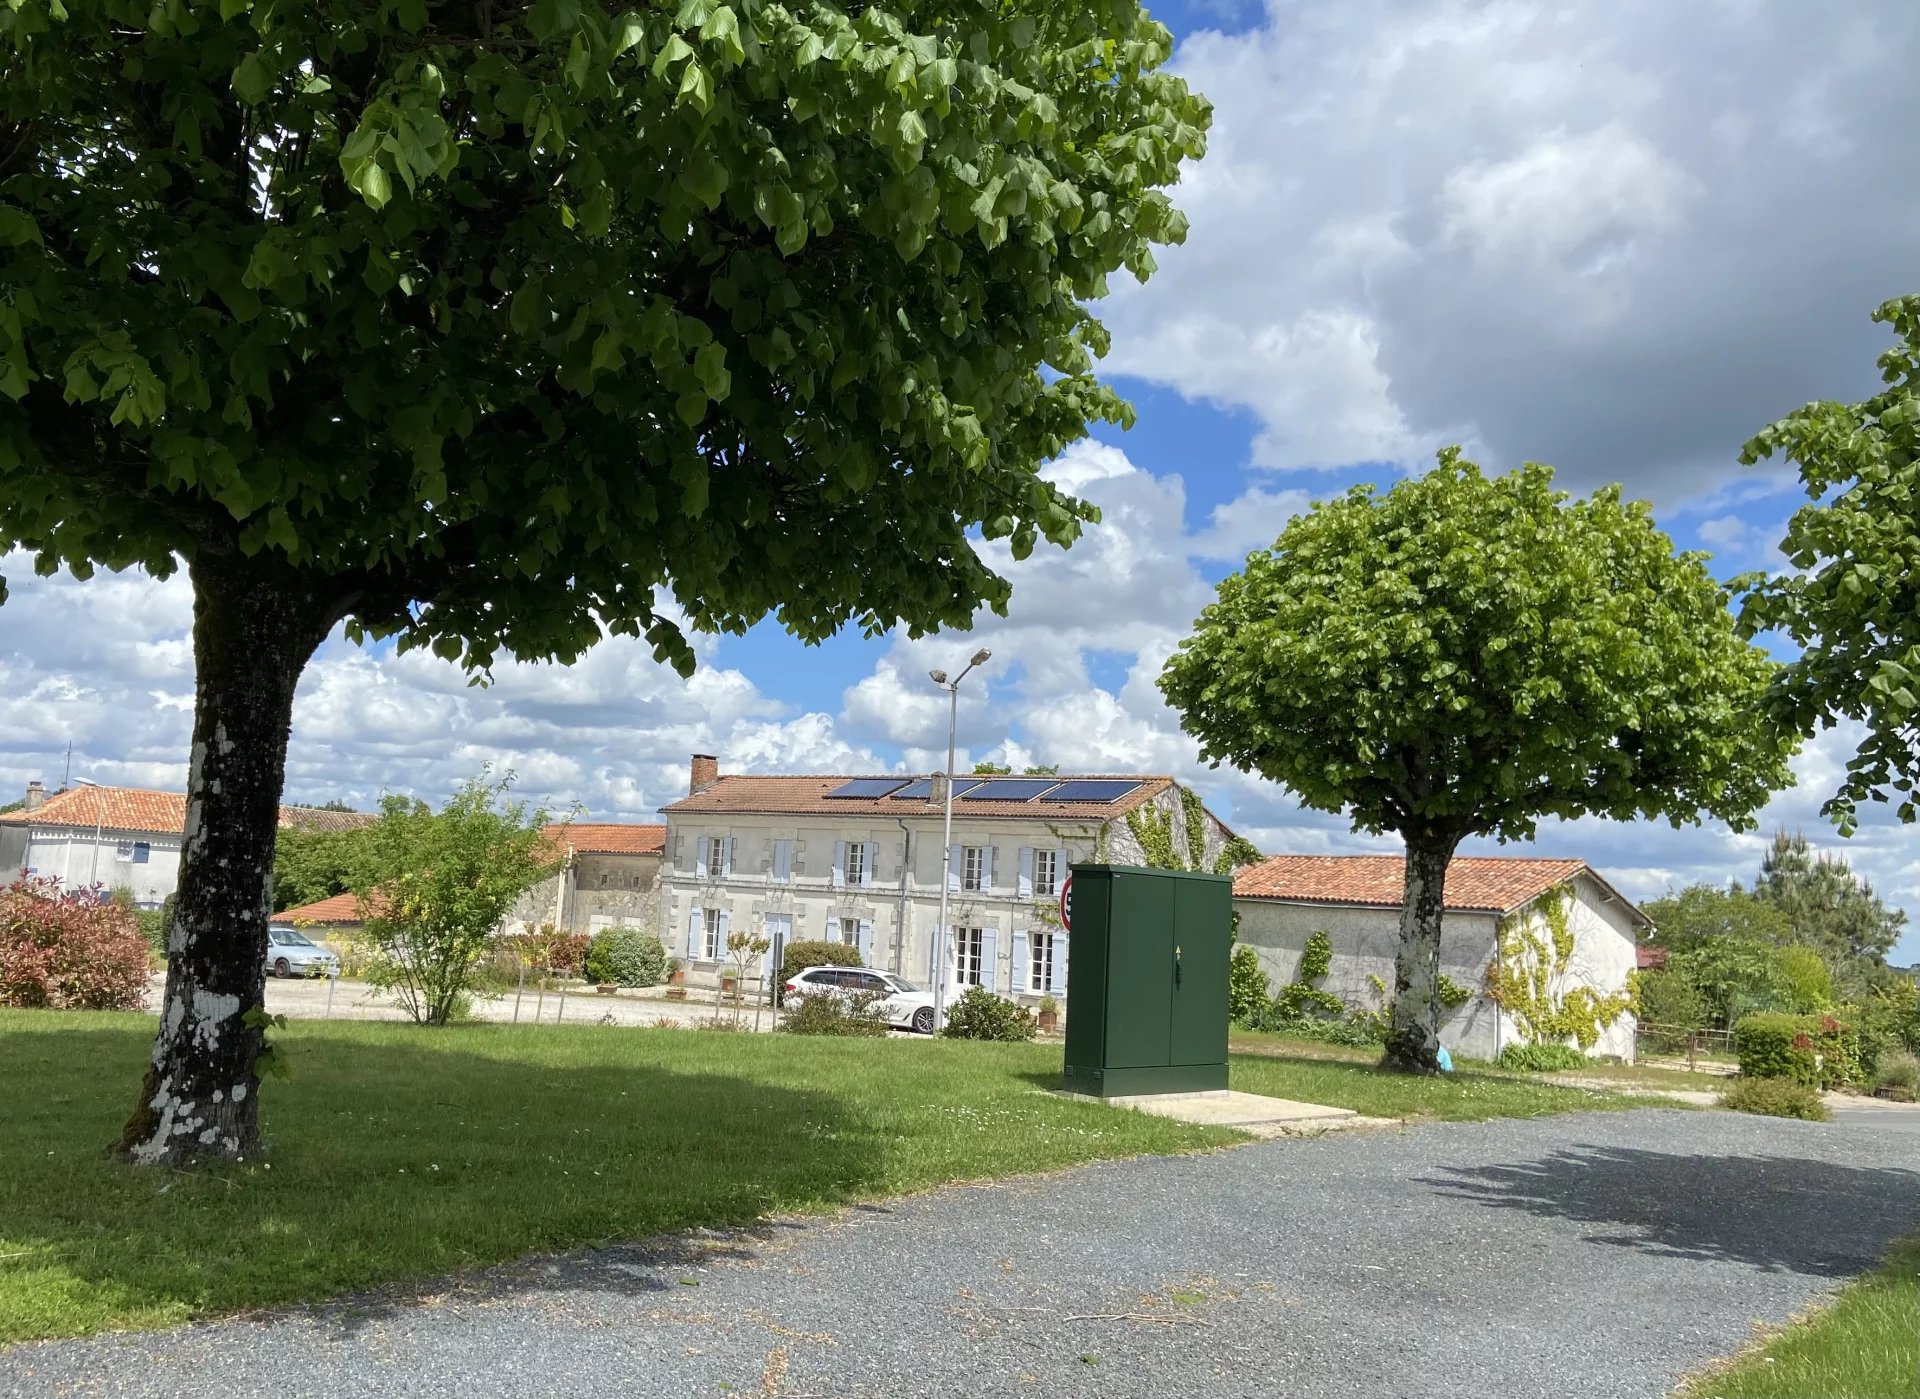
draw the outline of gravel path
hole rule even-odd
[[[423,1291],[166,1333],[22,1347],[0,1354],[0,1395],[343,1396],[927,1395],[1363,1396],[1367,1399],[1483,1399],[1492,1396],[1659,1396],[1685,1372],[1743,1345],[1755,1320],[1778,1322],[1871,1263],[1894,1235],[1920,1228],[1920,1162],[1908,1133],[1713,1114],[1650,1110],[1267,1143],[1200,1157],[1115,1162],[1050,1177],[944,1190],[822,1219],[540,1260]]]

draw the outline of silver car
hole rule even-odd
[[[269,975],[284,977],[329,977],[338,975],[339,959],[329,948],[312,941],[295,928],[287,925],[270,925],[268,932],[269,944],[266,955],[266,970]]]

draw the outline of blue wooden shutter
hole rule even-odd
[[[704,928],[704,911],[700,908],[696,907],[690,910],[689,917],[686,959],[688,963],[701,959]]]
[[[858,938],[857,945],[862,964],[872,966],[872,919],[860,919],[858,925]]]
[[[862,866],[862,887],[873,884],[878,846],[876,842],[867,842],[864,846],[864,856]]]
[[[1010,991],[1017,994],[1029,991],[1030,959],[1028,933],[1016,930],[1011,936],[1010,975]]]
[[[1017,880],[1017,894],[1022,898],[1032,897],[1034,888],[1035,867],[1034,850],[1030,847],[1021,847],[1019,851],[1019,862]]]
[[[733,865],[734,839],[729,835],[723,839],[722,854],[722,876],[730,878],[733,872]]]
[[[790,881],[791,876],[793,849],[793,839],[779,839],[774,842],[773,871],[774,882],[784,884]]]
[[[993,864],[994,848],[990,845],[981,848],[981,864],[980,887],[983,892],[992,890],[993,884]]]
[[[997,954],[997,930],[991,928],[983,930],[981,937],[981,985],[989,991],[998,992],[1001,986]]]
[[[839,841],[835,845],[831,878],[832,885],[837,888],[844,887],[846,880],[846,860],[847,842]]]
[[[722,910],[719,915],[716,937],[715,960],[725,960],[728,954],[727,943],[729,932],[730,913],[726,910]]]
[[[707,878],[709,873],[707,861],[708,841],[707,837],[701,836],[696,839],[696,852],[695,869],[696,877],[703,879]]]
[[[1050,971],[1050,983],[1046,989],[1051,994],[1062,996],[1066,993],[1068,981],[1067,972],[1067,963],[1069,938],[1068,934],[1061,932],[1053,935],[1053,954]]]
[[[950,892],[959,892],[961,888],[961,881],[964,853],[964,846],[956,844],[948,847],[948,888]]]

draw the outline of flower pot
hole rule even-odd
[[[596,985],[595,989],[598,994],[604,996],[611,996],[615,994],[618,988],[614,983],[601,983]]]
[[[1058,1022],[1058,1013],[1053,1011],[1044,1011],[1037,1012],[1037,1027],[1040,1033],[1052,1034],[1057,1030]]]
[[[673,987],[684,987],[686,974],[684,968],[676,968],[669,975],[669,985]]]
[[[668,999],[677,1000],[686,1000],[687,991],[684,985],[677,983],[669,986],[665,994]]]
[[[737,977],[730,975],[724,975],[721,979],[721,989],[724,995],[732,995],[737,991],[739,982]]]

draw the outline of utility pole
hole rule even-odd
[[[951,863],[954,771],[957,727],[957,699],[959,684],[970,671],[990,659],[991,652],[983,647],[970,660],[965,668],[950,681],[945,671],[936,669],[929,673],[934,683],[950,690],[949,747],[947,753],[942,857],[949,865],[941,874],[938,921],[934,942],[933,988],[935,1034],[939,1032],[944,1020],[948,929],[948,908],[952,877]]]

